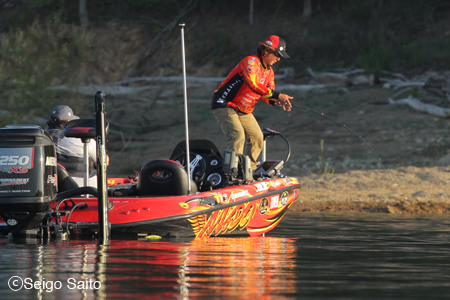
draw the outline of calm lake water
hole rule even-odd
[[[107,246],[98,245],[96,241],[74,241],[54,242],[45,245],[27,244],[0,239],[0,299],[136,299],[447,299],[450,295],[450,216],[429,216],[374,214],[308,214],[292,213],[287,215],[278,227],[265,237],[251,238],[208,238],[196,240],[162,240],[156,241],[136,240],[130,241],[114,240]]]

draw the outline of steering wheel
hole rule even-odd
[[[206,174],[206,170],[207,168],[205,160],[202,156],[194,152],[190,152],[190,172],[191,172],[190,176],[193,181],[198,185],[202,182]],[[187,164],[186,157],[186,152],[182,152],[171,159],[174,160],[178,162],[186,168]]]

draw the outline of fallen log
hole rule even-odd
[[[390,104],[397,105],[407,105],[416,110],[425,112],[429,114],[441,117],[449,117],[450,115],[450,109],[446,108],[444,108],[431,104],[424,103],[418,99],[417,99],[410,96],[407,98],[396,100],[394,100],[390,98],[388,100]]]

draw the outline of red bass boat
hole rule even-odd
[[[97,108],[96,119],[81,119],[68,122],[64,130],[65,136],[86,139],[95,138],[97,143],[97,161],[99,168],[99,188],[89,187],[79,187],[57,163],[55,148],[47,132],[35,125],[11,125],[0,129],[0,228],[0,232],[17,238],[33,236],[43,239],[58,238],[81,238],[97,236],[104,222],[112,237],[123,236],[131,238],[138,236],[186,237],[225,236],[233,235],[248,236],[262,235],[276,227],[298,196],[300,186],[297,178],[282,175],[281,170],[290,153],[289,142],[280,133],[270,130],[263,130],[265,138],[280,134],[288,144],[288,155],[285,160],[264,161],[255,172],[250,167],[249,158],[226,149],[223,156],[212,142],[207,140],[190,140],[177,144],[169,159],[155,159],[144,164],[137,176],[130,178],[106,178],[102,171],[107,169],[104,163],[105,151],[100,147],[109,126],[103,124],[104,130],[96,130],[102,123],[103,112]],[[103,94],[96,92],[96,103],[104,101]]]

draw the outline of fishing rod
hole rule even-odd
[[[299,108],[308,112],[310,112],[325,118],[329,120],[342,127],[351,133],[364,143],[378,158],[379,162],[383,168],[388,179],[391,180],[391,179],[388,174],[387,170],[382,161],[381,158],[375,150],[375,149],[368,144],[364,139],[349,128],[344,124],[337,121],[327,116],[323,113],[321,113],[311,109],[311,108],[300,105],[292,104],[291,102],[292,106]]]

